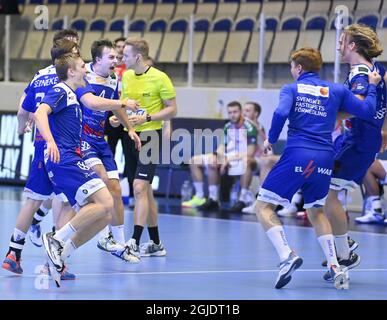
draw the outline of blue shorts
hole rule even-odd
[[[332,176],[330,188],[339,191],[344,189],[350,191],[356,188],[358,184],[361,184],[363,179],[364,178],[369,167],[371,166],[375,159],[377,154],[370,152],[362,152],[358,151],[355,144],[345,143],[347,142],[340,137],[335,142],[335,147],[334,168]]]
[[[33,200],[47,200],[51,196],[54,191],[53,186],[48,176],[44,163],[44,145],[36,145],[34,152],[34,157],[30,167],[30,171],[29,176],[24,189],[25,196]]]
[[[304,208],[318,207],[324,205],[328,193],[333,166],[334,151],[306,149],[304,148],[286,148],[280,159],[269,173],[260,189],[257,199],[261,201],[277,205],[288,206],[297,190],[301,188],[304,198]]]
[[[89,139],[91,138],[82,140],[82,148],[81,146],[82,157],[86,164],[91,168],[96,165],[103,165],[105,168],[109,179],[119,179],[118,169],[112,152],[110,147],[107,142],[103,139]]]
[[[53,185],[54,190],[57,195],[63,193],[67,198],[71,206],[77,205],[81,206],[85,205],[89,196],[106,186],[96,173],[87,166],[81,157],[75,154],[71,155],[67,155],[63,157],[61,152],[61,159],[59,163],[55,164],[48,159],[45,165],[50,179]]]

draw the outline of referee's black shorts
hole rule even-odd
[[[149,159],[153,157],[157,154],[156,158],[160,161],[161,157],[162,139],[161,128],[160,130],[148,131],[146,133],[155,133],[158,139],[153,139],[149,136],[146,141],[141,141],[142,145],[140,152],[135,148],[135,144],[133,140],[129,139],[129,154],[127,158],[128,162],[127,168],[128,170],[128,180],[131,185],[135,179],[145,180],[152,183],[155,173],[157,165],[160,162],[155,163],[151,161],[149,163]],[[141,160],[145,157],[147,161],[145,164]],[[137,132],[137,134],[141,137],[141,132]],[[147,154],[143,153],[147,151]]]

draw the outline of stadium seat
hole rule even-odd
[[[211,20],[214,18],[218,4],[217,2],[199,2],[196,9],[195,16],[196,19],[201,19],[203,18]]]
[[[327,17],[322,16],[318,15],[319,16],[310,16],[305,22],[305,29],[308,30],[325,30],[325,29],[327,25]]]
[[[320,49],[323,59],[324,63],[333,63],[335,59],[335,52],[337,51],[336,40],[336,30],[326,30],[324,34]]]
[[[315,1],[309,1],[309,3],[306,12],[305,17],[309,19],[310,17],[318,15],[321,16],[326,16],[330,15],[330,13],[331,1],[322,0],[319,0]]]
[[[93,42],[97,40],[102,39],[103,35],[103,31],[86,31],[84,35],[81,45],[81,50],[82,56],[83,58],[86,62],[91,61],[91,46]]]
[[[190,15],[194,13],[196,8],[196,2],[187,3],[183,2],[178,2],[176,8],[174,16],[175,19],[188,19]]]
[[[59,10],[58,17],[62,18],[67,15],[68,19],[70,20],[75,17],[78,7],[78,3],[62,3]]]
[[[262,1],[262,6],[261,13],[264,13],[266,17],[268,16],[276,18],[278,21],[283,11],[284,5],[283,1],[264,1],[263,3]]]
[[[100,3],[97,7],[96,14],[95,12],[95,17],[98,18],[111,19],[112,17],[116,17],[114,15],[116,8],[116,2],[118,1],[113,1],[113,2],[110,0],[110,2],[106,2],[106,0],[103,2],[105,3]]]
[[[123,36],[123,33],[120,31],[107,31],[103,34],[103,38],[106,39],[107,39],[113,42],[114,44],[114,40]]]
[[[198,62],[200,54],[201,54],[204,42],[209,28],[210,22],[206,19],[200,19],[195,21],[194,30],[195,30],[193,40],[193,60],[195,63]],[[182,46],[181,53],[179,58],[179,62],[187,63],[189,58],[189,35],[188,30],[184,38],[184,42]]]
[[[234,23],[233,31],[230,34],[227,43],[223,60],[223,62],[228,63],[241,63],[244,61],[247,51],[252,31],[254,30],[255,24],[255,20],[248,18],[244,18]]]
[[[37,59],[39,55],[43,42],[45,34],[45,32],[39,31],[29,31],[27,36],[25,42],[21,56],[21,59]]]
[[[87,21],[85,19],[81,18],[77,18],[73,20],[72,20],[70,24],[70,27],[78,31],[85,31],[87,26]]]
[[[375,14],[379,13],[380,10],[383,2],[383,0],[368,0],[366,1],[357,1],[356,11],[356,15],[358,16],[371,13]]]
[[[336,20],[335,16],[332,16],[330,20],[330,29],[333,30],[335,29],[335,18]],[[348,16],[348,24],[351,24],[353,21],[353,16],[349,15],[351,16]]]
[[[214,19],[217,20],[226,18],[230,19],[234,21],[237,15],[239,8],[239,1],[237,0],[229,0],[227,1],[223,0],[219,3],[216,14]]]
[[[283,20],[282,25],[282,30],[300,30],[303,22],[302,18],[301,18],[297,16],[288,16],[286,20]]]
[[[221,19],[213,22],[212,29],[207,35],[207,38],[204,45],[203,52],[200,62],[205,63],[218,63],[222,61],[223,56],[227,39],[232,26],[232,21],[229,19]]]
[[[368,14],[370,15],[358,16],[358,17],[356,21],[358,23],[364,24],[371,27],[372,27],[375,31],[379,24],[379,15],[373,14]]]
[[[271,31],[276,31],[279,22],[277,18],[275,17],[271,17],[265,16],[265,29]]]
[[[95,15],[97,8],[97,4],[95,3],[84,3],[78,7],[77,17],[89,20],[95,17]]]
[[[125,24],[124,20],[120,19],[115,19],[111,21],[110,22],[109,27],[107,29],[110,31],[119,32],[123,32],[124,30],[124,24]]]
[[[50,54],[53,41],[53,37],[56,32],[57,31],[47,31],[47,33],[45,37],[39,59],[50,60],[51,60],[51,54]]]
[[[307,1],[305,0],[299,0],[297,1],[285,1],[284,6],[282,17],[282,20],[286,19],[290,16],[299,15],[297,16],[304,17],[306,11],[307,5]]]
[[[247,63],[258,63],[259,60],[260,44],[259,40],[260,36],[260,31],[256,29],[257,31],[252,32],[251,39],[249,45],[248,50],[245,61]],[[274,32],[272,31],[267,31],[266,29],[265,34],[265,60],[267,60],[269,51],[272,45],[273,38],[274,36]]]
[[[119,18],[122,19],[126,16],[124,15],[128,15],[128,18],[131,19],[135,10],[136,6],[136,3],[119,3],[117,6],[117,8],[115,14],[115,18]]]
[[[154,19],[161,19],[170,20],[174,15],[175,10],[177,5],[177,0],[171,0],[167,1],[163,0],[165,1],[159,2],[156,6],[156,8],[154,14]]]
[[[241,1],[239,8],[239,9],[236,20],[239,20],[244,18],[245,17],[250,17],[256,20],[258,20],[258,16],[260,12],[261,8],[261,1],[248,1],[250,2],[245,1]]]
[[[290,19],[282,22],[281,31],[276,32],[270,56],[268,61],[271,63],[288,63],[291,52],[295,49],[297,37],[299,32],[299,28],[302,22],[300,18],[288,18]]]
[[[319,50],[322,38],[323,33],[323,29],[318,29],[314,30],[304,30],[300,31],[299,37],[296,44],[295,48],[309,47],[314,48]]]
[[[173,21],[169,25],[169,30],[165,33],[163,41],[161,45],[158,60],[160,62],[164,62],[168,63],[177,62],[179,53],[181,49],[181,46],[183,42],[185,34],[188,29],[188,21],[184,19],[178,19]]]
[[[64,23],[64,22],[63,18],[59,18],[55,20],[54,20],[51,27],[52,30],[62,30],[64,26],[63,27]]]
[[[106,20],[98,18],[94,19],[95,20],[90,21],[89,26],[89,30],[92,31],[105,31],[107,23]]]
[[[20,58],[21,52],[21,50],[25,42],[26,38],[28,32],[25,30],[11,30],[10,36],[12,40],[12,44],[10,47],[10,58],[12,59],[16,59]]]
[[[156,6],[156,5],[154,2],[150,3],[143,3],[145,2],[137,4],[134,16],[137,19],[143,19],[147,21],[151,20],[153,16]]]
[[[146,27],[146,21],[142,19],[139,19],[135,20],[130,24],[129,31],[141,32],[143,33],[145,31]]]
[[[381,20],[381,27],[383,28],[387,28],[387,15],[385,16],[383,16]]]
[[[378,38],[382,40],[381,43],[383,48],[383,50],[382,54],[378,57],[377,58],[378,61],[387,62],[387,43],[386,41],[382,41],[385,39],[387,39],[387,29],[385,28],[380,28],[382,29],[377,29]]]
[[[163,32],[158,32],[148,31],[143,34],[143,38],[148,42],[149,46],[149,56],[153,58],[156,62],[158,58],[159,47],[160,48],[163,37]]]
[[[150,22],[149,23],[149,31],[151,31],[156,32],[156,31],[160,32],[164,32],[167,28],[167,21],[163,19],[157,18],[157,19]]]

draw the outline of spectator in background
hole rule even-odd
[[[201,155],[197,155],[191,158],[190,165],[191,174],[195,190],[195,196],[190,200],[182,203],[182,207],[195,207],[199,210],[216,210],[220,207],[219,203],[220,175],[225,174],[226,170],[230,176],[231,170],[230,166],[243,166],[243,163],[246,158],[252,158],[256,152],[257,142],[257,129],[251,122],[243,117],[241,104],[236,101],[232,101],[227,106],[229,122],[224,125],[224,137],[225,141],[219,146],[215,152]],[[244,200],[247,195],[249,186],[244,183],[248,181],[245,174],[252,174],[245,169],[245,173],[241,175],[241,182],[242,190],[240,200],[229,210],[234,211],[240,211],[243,207],[241,209],[241,199]],[[209,196],[207,200],[204,196],[203,183],[204,180],[203,171],[206,167],[208,172]],[[243,132],[239,133],[238,130],[246,130],[247,134],[243,136]],[[246,141],[240,141],[238,137],[244,137]],[[243,150],[243,145],[248,146]],[[236,172],[240,170],[231,169]],[[232,129],[236,130],[233,133]]]
[[[370,167],[367,172],[363,180],[363,183],[365,187],[366,199],[366,203],[364,215],[355,219],[355,222],[365,224],[383,224],[387,223],[387,219],[386,219],[383,211],[381,199],[382,191],[380,187],[380,183],[385,183],[386,181],[387,162],[376,159]],[[369,204],[367,207],[367,203]]]

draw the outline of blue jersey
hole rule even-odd
[[[72,156],[76,154],[80,157],[80,151],[82,127],[82,110],[76,96],[75,92],[69,87],[65,83],[61,82],[56,85],[47,93],[42,102],[50,106],[52,112],[49,116],[49,122],[51,131],[61,155],[61,161],[65,159],[67,155]]]
[[[386,72],[382,64],[375,61],[371,69],[367,65],[361,64],[352,66],[349,75],[344,84],[352,93],[365,96],[369,85],[368,78],[368,72],[372,71],[376,71],[381,75],[382,79],[377,86],[377,99],[376,114],[372,119],[364,120],[357,118],[353,118],[346,121],[346,130],[344,133],[344,138],[347,143],[356,145],[357,150],[364,152],[371,152],[376,153],[379,151],[381,144],[381,131],[386,111],[386,90],[385,83],[383,78]]]
[[[76,92],[79,100],[86,92],[92,92],[96,95],[108,99],[118,99],[118,81],[114,73],[107,77],[101,77],[94,72],[92,63],[88,63],[86,66],[87,73],[86,74],[86,78],[88,85],[84,88],[78,88]],[[91,138],[104,139],[105,123],[108,115],[108,111],[100,111],[89,109],[81,103],[83,112],[83,132],[82,139],[87,140]]]
[[[38,106],[46,94],[53,86],[59,82],[59,80],[57,76],[55,66],[51,65],[47,67],[38,71],[38,72],[34,77],[25,90],[26,96],[24,102],[23,100],[22,108],[27,111],[33,113],[36,111]],[[38,145],[43,147],[45,142],[42,137],[36,128],[35,137],[35,141],[34,143],[35,147]]]
[[[344,111],[365,119],[371,119],[374,117],[376,108],[376,88],[373,84],[368,86],[368,95],[364,101],[358,99],[346,88],[342,85],[333,83],[320,79],[317,73],[309,72],[302,74],[294,83],[283,86],[280,93],[280,98],[279,105],[274,113],[271,126],[269,133],[269,143],[275,143],[278,139],[279,135],[287,119],[289,119],[287,148],[292,147],[306,148],[333,151],[332,138],[332,134],[335,125],[336,117],[338,111]]]

